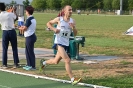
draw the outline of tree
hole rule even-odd
[[[46,0],[33,0],[31,3],[32,6],[36,9],[42,9],[42,10],[46,9]]]
[[[82,5],[81,1],[77,0],[75,0],[73,1],[71,7],[72,5],[73,9],[81,9]]]
[[[111,10],[112,8],[112,0],[103,0],[104,7],[102,7],[106,10]]]
[[[25,8],[30,5],[30,2],[28,0],[24,0],[26,1],[23,1],[23,6],[24,4]]]
[[[133,0],[128,0],[128,6],[129,10],[133,10]]]
[[[61,1],[62,0],[46,0],[47,8],[52,9],[62,8],[61,7],[61,3],[60,5]]]
[[[96,5],[98,9],[103,8],[102,5],[103,7],[103,0],[98,0],[96,3]]]
[[[123,0],[123,10],[128,10],[128,7],[129,3],[128,5],[128,0]],[[132,0],[132,1],[133,1],[133,0]]]
[[[83,0],[81,1],[82,5],[82,9],[84,9],[84,10],[92,6],[89,5],[91,5],[91,1],[89,0]],[[92,0],[92,2],[93,2],[93,1]]]
[[[73,1],[74,0],[62,0],[61,2],[61,6],[64,7],[66,5],[71,5]]]
[[[17,4],[16,1],[12,0],[10,3],[10,5],[14,5]]]
[[[112,9],[116,10],[120,9],[120,0],[113,0],[112,3]]]

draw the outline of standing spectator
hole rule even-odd
[[[77,11],[78,15],[82,15],[81,14],[80,12],[82,11],[78,10]]]
[[[100,14],[100,9],[97,10],[98,14]]]
[[[16,12],[17,8],[18,7],[14,6],[11,5],[9,9],[8,8],[7,12],[13,13],[13,10],[15,10]],[[18,17],[16,13],[17,18],[16,16],[16,19],[14,21],[14,27],[18,27],[17,26],[15,23],[16,20],[18,20]]]
[[[71,61],[67,53],[69,44],[69,40],[71,32],[73,31],[75,36],[77,34],[77,30],[76,29],[74,20],[71,18],[72,12],[72,7],[68,5],[67,4],[64,8],[64,15],[59,17],[54,18],[56,19],[50,20],[47,24],[47,26],[56,33],[55,37],[54,44],[53,48],[58,50],[57,51],[55,58],[53,59],[46,60],[46,62],[43,58],[40,62],[40,70],[43,70],[44,69],[46,65],[54,64],[58,64],[59,63],[61,59],[63,59],[65,63],[65,67],[66,71],[68,74],[71,80],[72,84],[73,85],[77,84],[81,79],[82,78],[77,79],[73,76],[70,64]],[[56,24],[57,24],[57,27],[56,28],[51,25]]]
[[[2,49],[3,47],[2,53],[3,51],[2,56],[2,64],[1,68],[7,68],[7,60],[8,56],[7,58],[7,53],[9,42],[10,41],[12,47],[14,62],[14,67],[12,68],[17,68],[18,66],[19,60],[18,56],[17,41],[17,37],[16,32],[14,28],[14,21],[17,17],[15,10],[16,11],[13,7],[12,9],[13,13],[10,13],[6,11],[5,10],[6,7],[4,3],[0,3],[0,13],[1,11],[0,15],[0,19],[1,29],[3,30],[2,39]]]
[[[19,15],[18,18],[18,27],[24,26],[24,16]],[[21,36],[24,36],[24,31],[23,30],[19,30],[19,34],[17,35]]]
[[[32,13],[33,15],[34,9],[32,6],[27,6],[26,9],[26,13],[27,19],[25,25],[26,26],[22,26],[18,29],[24,31],[25,43],[26,41],[25,46],[25,51],[27,62],[27,66],[23,67],[23,69],[28,70],[35,70],[36,69],[35,64],[35,60],[34,47],[34,43],[35,43],[37,39],[35,34],[36,26],[36,21],[33,16]]]

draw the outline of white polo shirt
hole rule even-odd
[[[25,25],[27,28],[26,32],[25,30],[24,32],[24,36],[27,37],[28,37],[35,33],[36,27],[36,21],[32,15],[30,15],[27,19]]]
[[[8,12],[6,11],[2,11],[0,14],[0,19],[1,29],[4,30],[12,30],[14,27],[14,20],[16,19],[16,15],[13,13]]]

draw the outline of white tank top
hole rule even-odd
[[[54,43],[57,44],[61,44],[67,46],[69,46],[69,41],[70,35],[72,31],[71,27],[70,27],[69,23],[73,23],[73,19],[71,17],[69,21],[69,22],[64,21],[63,17],[59,17],[60,21],[60,25],[57,25],[57,29],[61,30],[60,31],[60,33],[56,34]]]

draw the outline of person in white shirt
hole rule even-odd
[[[73,76],[70,64],[70,60],[71,61],[67,53],[69,45],[69,41],[70,35],[73,30],[75,36],[77,34],[77,30],[76,29],[74,20],[71,18],[72,12],[72,7],[68,5],[66,5],[63,10],[64,10],[64,15],[59,17],[57,17],[54,19],[48,22],[47,25],[50,29],[54,31],[56,35],[55,34],[55,39],[53,48],[56,49],[57,49],[57,53],[54,59],[50,59],[45,61],[43,58],[40,62],[40,71],[44,69],[44,67],[48,64],[57,64],[59,63],[61,59],[63,59],[65,63],[66,72],[67,72],[71,80],[72,84],[73,85],[77,84],[81,79],[82,78],[77,79],[73,77],[75,76]],[[51,25],[56,24],[57,24],[57,27],[56,28]]]
[[[19,60],[18,55],[17,40],[16,32],[14,28],[14,21],[17,17],[15,10],[16,9],[13,9],[13,13],[12,13],[5,11],[6,6],[5,5],[4,3],[0,3],[0,13],[1,11],[0,16],[0,20],[1,28],[3,32],[2,37],[2,49],[3,47],[2,52],[2,64],[1,68],[7,68],[7,60],[8,58],[7,53],[9,42],[10,41],[12,47],[14,62],[14,68],[18,67]]]
[[[77,11],[78,15],[82,14],[80,12],[82,11],[78,10]]]

